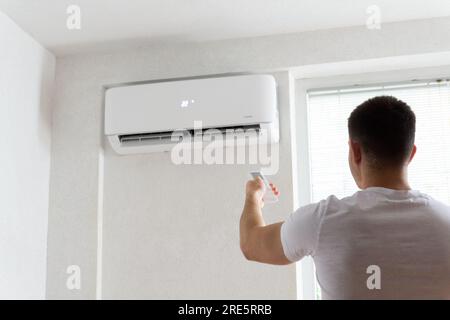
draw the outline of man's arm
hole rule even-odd
[[[240,243],[241,249],[245,257],[249,260],[270,264],[283,265],[291,263],[286,257],[283,250],[280,233],[282,222],[266,225],[263,218],[261,209],[263,205],[264,184],[260,178],[256,180],[247,181],[246,192],[246,198],[244,207],[240,222]],[[272,185],[273,191],[278,195],[278,190]]]

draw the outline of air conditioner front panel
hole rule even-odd
[[[209,128],[266,123],[271,123],[277,118],[276,109],[276,84],[272,75],[246,75],[239,76],[172,81],[111,88],[106,91],[105,100],[105,135],[122,135],[152,132],[164,132],[179,129],[192,129],[195,121],[201,121],[203,128]]]

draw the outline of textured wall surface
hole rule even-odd
[[[47,226],[48,220],[51,135],[51,101],[54,82],[55,57],[23,31],[12,21],[0,12],[0,146],[1,150],[0,163],[0,202],[2,206],[0,217],[0,299],[45,299],[47,252]]]

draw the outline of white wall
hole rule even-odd
[[[49,243],[48,298],[94,298],[96,291],[97,216],[99,203],[99,180],[104,173],[104,184],[100,190],[104,193],[103,212],[103,298],[112,298],[296,298],[294,266],[279,268],[246,262],[239,250],[238,233],[239,214],[242,208],[244,182],[248,179],[249,166],[176,166],[171,163],[169,154],[165,153],[119,157],[101,140],[103,93],[103,85],[141,78],[138,73],[147,59],[137,62],[132,55],[126,58],[112,55],[107,63],[115,66],[105,73],[97,69],[82,57],[60,60],[58,67],[54,127]],[[281,149],[286,156],[281,160],[283,177],[275,180],[284,191],[283,200],[268,217],[268,222],[274,222],[293,210],[289,126],[283,126]],[[281,119],[288,123],[291,103],[288,91],[290,79],[287,72],[275,73],[279,86]],[[66,267],[73,264],[79,265],[82,271],[82,289],[70,291],[66,287]],[[104,158],[104,171],[98,171],[102,145],[106,147]]]
[[[242,203],[242,190],[248,167],[211,167],[205,166],[175,167],[169,161],[167,154],[117,157],[102,140],[103,86],[116,83],[242,71],[269,71],[314,64],[450,51],[450,18],[386,24],[378,32],[359,27],[248,39],[157,47],[144,47],[119,53],[75,55],[58,59],[51,178],[51,196],[49,216],[49,249],[47,294],[48,298],[96,298],[97,248],[97,222],[101,217],[104,236],[101,272],[103,276],[103,298],[295,298],[295,267],[272,267],[245,262],[240,254],[237,239],[238,219]],[[269,220],[288,216],[294,205],[292,135],[293,82],[288,72],[275,72],[280,86],[281,144],[281,169],[275,180],[283,192],[283,199]],[[67,265],[78,264],[82,271],[82,289],[69,292],[65,286]],[[166,194],[175,191],[178,195],[171,197]],[[102,147],[106,146],[103,164]]]
[[[296,298],[294,267],[275,267],[247,262],[240,251],[238,225],[244,199],[244,186],[249,177],[249,172],[257,170],[257,165],[174,165],[171,161],[170,153],[135,156],[118,156],[107,146],[105,154],[104,186],[103,243],[103,298],[112,299],[144,298],[163,299],[250,299],[283,299]],[[265,210],[268,223],[284,219],[286,212],[292,212],[292,172],[290,154],[290,125],[283,125],[281,134],[280,152],[283,156],[275,181],[283,191],[283,197],[277,205],[268,205]],[[279,106],[281,121],[286,124],[290,116],[289,79],[287,72],[274,74],[278,84]]]
[[[54,57],[24,32],[7,17],[0,12],[0,169],[0,201],[1,205],[0,224],[0,299],[45,299],[47,240],[51,131],[51,102],[55,63]]]

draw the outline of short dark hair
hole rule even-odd
[[[392,96],[377,96],[366,101],[355,108],[348,119],[348,127],[350,139],[360,144],[362,151],[367,157],[371,166],[376,168],[395,167],[403,165],[408,159],[414,144],[415,136],[415,115],[408,104]]]

